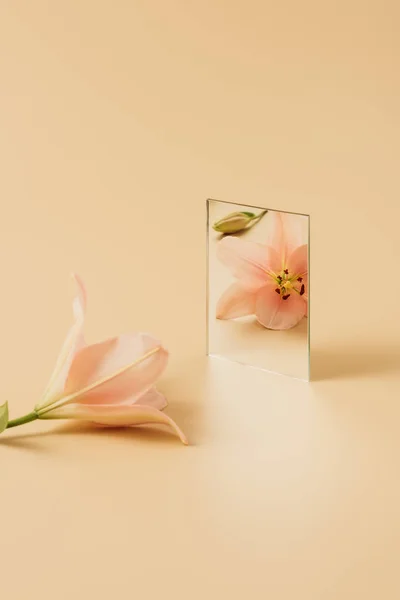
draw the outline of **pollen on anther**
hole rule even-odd
[[[282,298],[283,300],[287,300],[290,296],[290,294],[285,294],[287,295],[283,295]]]
[[[303,277],[298,277],[297,281],[301,283],[303,281]]]
[[[275,291],[275,292],[280,294],[280,290],[281,292],[280,288],[276,288]]]
[[[289,272],[288,269],[285,269],[284,272],[286,275],[290,273]]]
[[[303,284],[302,283],[300,291],[300,295],[303,295],[305,292],[305,285]]]

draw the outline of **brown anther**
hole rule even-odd
[[[290,294],[285,294],[287,295],[283,295],[282,298],[283,300],[287,300],[290,296]]]
[[[297,281],[301,283],[303,280],[303,278],[302,277],[298,277]]]
[[[303,283],[301,286],[300,295],[303,295],[305,292],[305,286]]]
[[[276,288],[275,291],[275,292],[280,294],[280,288]]]
[[[277,277],[278,281],[280,281],[281,283],[282,279],[282,278],[279,274]]]
[[[285,269],[284,272],[287,276],[289,273],[288,269]]]

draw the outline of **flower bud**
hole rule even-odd
[[[247,227],[252,221],[259,217],[253,213],[249,212],[234,212],[229,214],[220,220],[216,222],[213,226],[214,230],[220,233],[226,234],[230,234],[235,233],[241,231]]]

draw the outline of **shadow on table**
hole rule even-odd
[[[8,436],[4,436],[0,438],[0,445],[29,450],[39,450],[43,449],[35,443],[43,438],[62,436],[93,436],[98,437],[102,436],[104,439],[117,438],[120,440],[133,440],[158,442],[170,444],[171,443],[180,443],[177,437],[173,436],[169,431],[156,428],[152,429],[146,426],[126,428],[120,427],[106,428],[84,423],[70,422],[46,431],[29,433],[16,431]]]
[[[311,381],[318,381],[334,379],[353,378],[371,375],[372,376],[381,375],[400,372],[400,346],[391,344],[387,345],[378,345],[374,344],[369,347],[364,343],[348,343],[341,347],[337,346],[313,349],[311,355]]]

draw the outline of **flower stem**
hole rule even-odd
[[[258,215],[254,216],[252,220],[253,220],[254,224],[260,220],[268,211],[269,210],[262,210]]]
[[[16,419],[10,420],[7,425],[7,429],[10,428],[25,424],[35,420],[39,418],[37,413],[34,411],[26,415]]]

